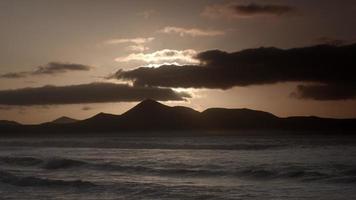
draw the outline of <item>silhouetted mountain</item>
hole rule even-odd
[[[233,109],[215,108],[211,108],[206,110],[201,113],[203,120],[210,129],[218,129],[216,130],[223,129],[221,130],[228,129],[269,129],[275,127],[276,124],[279,118],[274,115],[273,114],[261,111],[257,111],[248,109]]]
[[[108,132],[120,135],[133,135],[158,134],[173,135],[190,132],[189,134],[200,135],[206,134],[206,131],[230,131],[229,134],[234,134],[234,130],[267,130],[290,131],[329,131],[335,133],[346,132],[351,133],[356,130],[356,119],[336,119],[313,117],[293,117],[281,118],[267,112],[245,109],[237,109],[211,108],[201,112],[196,111],[190,108],[179,106],[172,107],[164,105],[153,100],[148,99],[140,103],[131,109],[121,115],[117,115],[100,113],[88,119],[75,121],[70,123],[48,123],[37,125],[22,125],[16,124],[12,126],[0,126],[0,132],[9,134],[20,133],[24,134],[35,133],[50,134],[55,132],[63,134],[68,133],[76,134],[83,133],[89,133],[98,134]],[[65,117],[58,121],[69,121]],[[169,133],[175,130],[175,133]]]
[[[57,119],[56,119],[49,123],[60,124],[67,124],[77,122],[78,120],[64,116],[62,117],[61,117]]]
[[[194,128],[198,127],[199,119],[199,112],[194,110],[190,108],[178,106],[174,107],[170,107],[157,102],[153,100],[148,99],[148,100],[143,101],[125,113],[121,115],[122,124],[122,128],[132,130],[130,129],[143,130],[175,130],[179,129],[181,130]]]
[[[8,126],[8,125],[12,126],[16,125],[20,125],[18,122],[6,120],[0,120],[0,126],[4,125]]]
[[[94,116],[90,118],[84,120],[81,122],[90,123],[94,123],[106,121],[110,121],[114,120],[120,116],[112,114],[104,113],[99,113]]]
[[[78,122],[73,124],[68,128],[73,129],[83,132],[102,132],[100,131],[107,132],[114,132],[112,131],[117,130],[118,126],[117,125],[120,121],[121,116],[120,115],[116,115],[105,113],[100,113],[92,117]]]

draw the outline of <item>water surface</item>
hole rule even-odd
[[[285,135],[271,136],[255,135],[251,136],[241,135],[242,136],[216,137],[97,137],[17,138],[0,138],[0,193],[1,199],[86,199],[242,199],[356,199],[356,138],[348,136],[325,136]]]

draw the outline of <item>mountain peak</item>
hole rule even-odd
[[[171,108],[152,99],[145,99],[124,114],[130,114],[128,115],[135,113],[140,113],[140,115],[143,115],[150,114],[164,110]]]
[[[131,110],[134,109],[154,109],[158,108],[169,107],[156,101],[152,99],[146,99],[142,101],[141,102],[131,109]]]
[[[52,121],[51,123],[60,124],[64,124],[73,123],[77,121],[78,121],[78,120],[64,116],[61,117]]]
[[[0,120],[0,125],[20,125],[20,123],[14,121],[4,120]]]
[[[90,118],[106,118],[117,117],[118,115],[111,114],[102,112],[101,112],[97,114]]]
[[[164,105],[152,99],[148,99],[150,98],[146,99],[142,101],[138,104],[137,105],[151,106],[154,105]]]

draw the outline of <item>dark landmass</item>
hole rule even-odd
[[[49,122],[49,123],[60,124],[67,124],[77,122],[78,120],[71,118],[63,116],[64,117],[61,117],[52,121],[53,122]]]
[[[5,135],[9,136],[43,134],[49,135],[54,134],[69,134],[73,135],[80,134],[97,134],[112,133],[116,135],[138,135],[142,136],[147,135],[158,134],[167,136],[176,135],[185,132],[197,136],[206,134],[208,132],[222,133],[224,131],[230,135],[239,130],[267,131],[285,131],[308,132],[327,132],[336,134],[343,133],[354,133],[356,130],[356,119],[337,119],[313,117],[293,117],[281,118],[267,112],[245,109],[210,108],[202,112],[199,112],[190,108],[180,106],[170,107],[157,102],[153,100],[145,100],[121,115],[117,115],[100,113],[90,118],[83,120],[77,120],[65,117],[62,117],[54,121],[37,125],[22,125],[18,123],[9,121],[0,121],[0,135]]]
[[[4,120],[0,120],[0,126],[15,125],[20,125],[20,124],[14,121]]]

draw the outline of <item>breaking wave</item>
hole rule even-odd
[[[29,187],[89,187],[94,186],[96,185],[92,183],[87,181],[77,180],[58,180],[42,178],[30,176],[23,177],[19,176],[13,174],[8,172],[0,171],[0,182],[7,184],[16,186]]]
[[[62,141],[44,141],[40,142],[28,141],[0,141],[0,146],[7,147],[17,146],[28,147],[58,147],[62,148],[66,147],[87,148],[91,147],[100,148],[106,148],[129,149],[171,149],[202,150],[207,150],[211,149],[218,150],[266,150],[281,149],[287,146],[283,144],[223,144],[225,145],[217,144],[190,144],[168,143],[146,142],[137,143],[135,142],[124,142],[126,143],[115,141],[92,141],[78,142],[68,141],[64,142]]]
[[[354,166],[328,166],[329,168],[319,170],[318,168],[308,167],[284,166],[274,166],[264,165],[237,167],[227,167],[216,165],[193,165],[169,163],[163,163],[159,165],[135,165],[112,163],[97,163],[65,158],[49,158],[43,159],[32,157],[0,157],[0,163],[24,167],[33,166],[46,170],[71,170],[71,168],[78,168],[86,170],[103,171],[112,171],[129,174],[157,175],[158,176],[171,176],[175,177],[179,176],[194,177],[215,177],[219,176],[234,177],[249,179],[269,180],[278,179],[294,179],[304,181],[327,181],[345,183],[356,183],[356,171]],[[44,179],[32,177],[19,177],[6,172],[0,172],[0,181],[11,184],[20,186],[41,185],[84,185],[90,183],[81,181],[68,181]]]
[[[28,166],[41,166],[41,168],[48,169],[62,169],[80,166],[86,164],[86,162],[77,160],[62,158],[53,158],[43,159],[31,157],[0,157],[0,163],[8,165],[21,166],[25,167]]]
[[[86,162],[77,160],[70,159],[58,158],[53,158],[43,163],[45,164],[42,167],[45,169],[62,169],[76,167],[87,164]]]
[[[37,158],[31,157],[0,157],[0,163],[11,165],[26,166],[32,166],[40,164],[43,162],[42,160]]]

